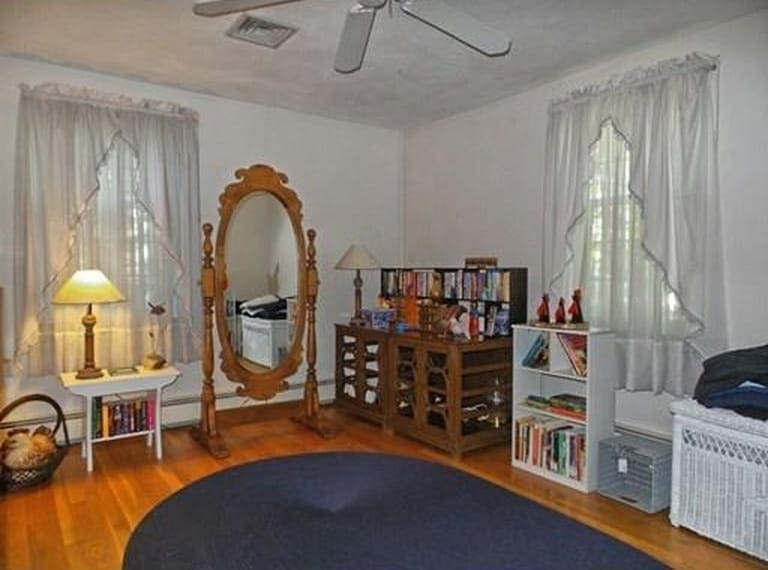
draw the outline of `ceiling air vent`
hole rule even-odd
[[[276,48],[297,31],[297,28],[273,21],[254,17],[248,14],[242,14],[227,31],[227,35],[233,38],[243,40],[260,45],[269,47]]]

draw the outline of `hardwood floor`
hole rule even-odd
[[[224,460],[213,459],[191,439],[187,429],[167,430],[164,434],[164,459],[158,463],[142,438],[119,440],[95,446],[95,471],[88,475],[78,449],[73,446],[50,485],[0,496],[0,570],[118,570],[121,566],[122,553],[133,529],[157,503],[191,482],[231,466],[263,458],[301,453],[343,450],[374,451],[412,456],[441,462],[467,471],[563,513],[635,546],[675,568],[731,570],[768,567],[763,562],[668,524],[667,512],[649,515],[596,494],[585,495],[512,469],[509,465],[509,451],[505,445],[467,454],[459,461],[414,441],[386,434],[378,427],[335,410],[326,410],[327,415],[342,429],[335,439],[324,440],[288,419],[279,419],[228,427],[222,430],[233,455]]]

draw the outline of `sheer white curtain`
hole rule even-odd
[[[553,296],[565,296],[575,287],[583,288],[585,316],[592,324],[610,328],[617,333],[620,370],[617,386],[633,390],[665,391],[678,395],[691,392],[699,373],[701,359],[726,347],[726,335],[717,171],[717,59],[695,54],[682,59],[663,62],[653,68],[633,72],[618,81],[577,91],[550,105],[547,141],[543,272],[545,289]]]
[[[128,298],[125,303],[96,306],[96,359],[99,366],[135,365],[150,350],[148,302],[164,304],[168,312],[160,348],[170,361],[188,361],[197,357],[200,314],[196,284],[200,261],[197,120],[196,113],[167,103],[131,100],[58,85],[46,85],[33,88],[22,86],[17,134],[15,224],[15,364],[20,374],[37,375],[75,369],[83,364],[83,330],[80,320],[85,307],[53,306],[50,300],[60,286],[77,268],[100,268]]]

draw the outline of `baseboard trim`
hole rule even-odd
[[[298,404],[298,410],[294,415],[300,414],[302,410],[300,405],[303,391],[303,383],[295,383],[289,385],[288,389],[281,393],[283,396],[295,391],[297,398],[281,402],[271,403],[264,403],[217,410],[217,418],[220,414],[225,425],[237,425],[239,417],[255,419],[245,419],[241,421],[264,421],[281,417],[288,417],[292,415],[284,411]],[[55,423],[57,418],[54,414],[44,416],[38,416],[0,423],[0,430],[20,428]],[[167,409],[199,404],[200,400],[198,395],[191,395],[163,399],[162,408]],[[86,413],[82,412],[65,412],[64,417],[66,422],[83,422]],[[217,401],[224,401],[244,398],[233,391],[229,391],[215,394]],[[197,424],[197,419],[179,421],[162,424],[168,427],[176,427]],[[334,386],[334,379],[318,381],[319,388]],[[321,404],[328,403],[333,400],[325,401],[321,397]],[[275,412],[267,412],[266,408],[274,408]],[[274,413],[278,413],[274,418],[270,415]],[[79,438],[73,438],[72,441],[79,441]],[[265,411],[254,411],[261,408]],[[70,432],[74,431],[70,426]]]
[[[303,399],[283,402],[226,409],[217,411],[216,418],[218,428],[226,428],[241,424],[267,421],[277,419],[293,417],[301,415],[303,408]]]

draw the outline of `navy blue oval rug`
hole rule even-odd
[[[481,479],[440,464],[391,455],[360,453],[318,453],[259,461],[227,469],[189,485],[159,504],[143,519],[131,537],[124,554],[124,570],[193,570],[306,569],[372,570],[563,569],[591,568],[623,570],[665,568],[651,557],[608,536]]]

